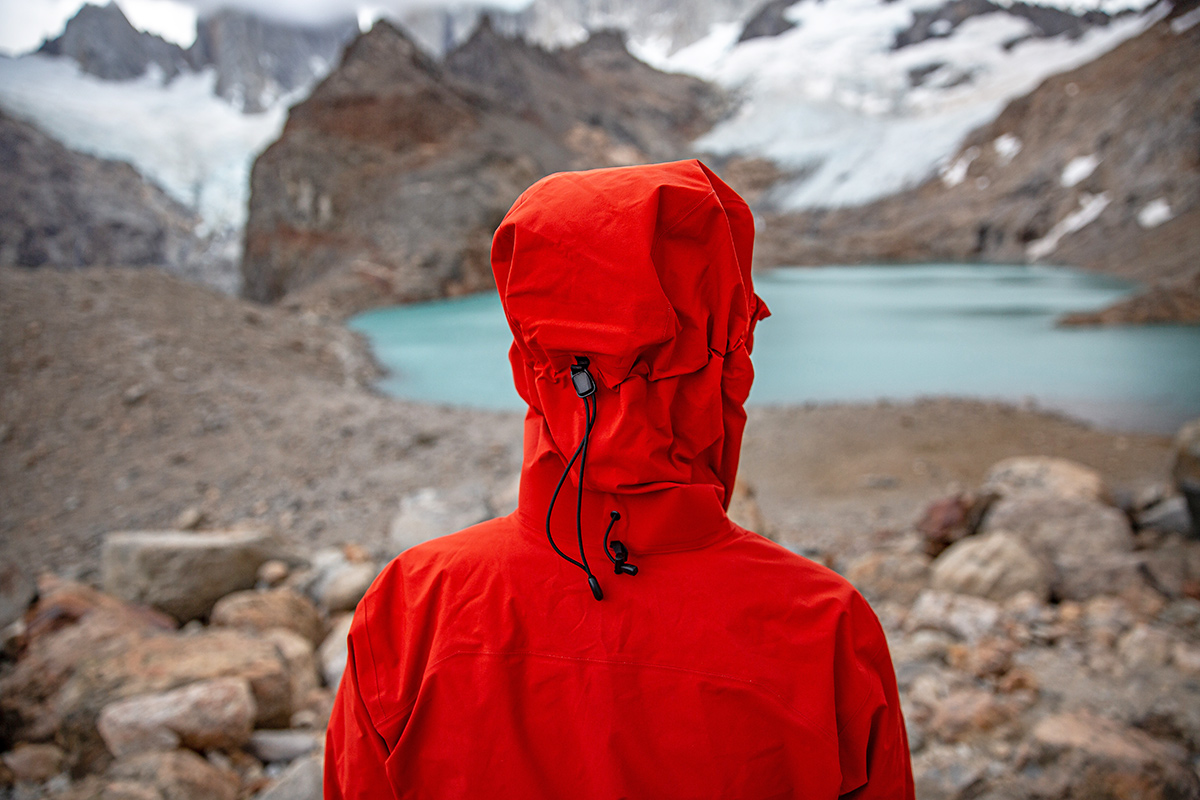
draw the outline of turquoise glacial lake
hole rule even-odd
[[[1200,415],[1200,327],[1171,325],[1109,328],[1059,328],[1054,322],[1064,312],[1098,309],[1132,292],[1132,285],[1116,279],[1063,268],[1036,266],[931,265],[782,268],[756,275],[756,288],[774,314],[758,326],[753,359],[757,375],[749,404],[774,405],[948,396],[1003,400],[1056,410],[1110,428],[1171,433],[1183,420]],[[380,362],[390,371],[378,388],[394,396],[429,402],[498,409],[524,408],[512,387],[506,352],[512,340],[497,296],[489,294],[376,310],[352,318],[350,326],[368,337]]]

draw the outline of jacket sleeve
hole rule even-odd
[[[389,753],[385,742],[372,721],[363,698],[358,677],[359,665],[355,657],[354,636],[350,637],[347,663],[337,695],[327,730],[324,777],[324,800],[392,800],[396,795],[385,768],[385,763]]]
[[[850,712],[844,718],[839,707],[839,754],[843,779],[841,797],[862,800],[881,798],[912,800],[915,794],[910,755],[905,725],[901,710],[895,674],[884,634],[875,615],[861,598],[857,598],[863,611],[850,638],[854,652],[848,665],[850,691],[843,693],[844,705]]]

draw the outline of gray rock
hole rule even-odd
[[[1004,531],[1015,535],[1051,569],[1052,590],[1061,598],[1080,600],[1144,583],[1137,558],[1132,553],[1134,541],[1128,520],[1119,510],[1093,500],[1079,499],[1032,491],[1017,493],[1001,499],[990,509],[981,526],[981,532]]]
[[[871,600],[886,599],[909,605],[928,584],[930,559],[925,555],[913,552],[895,552],[884,550],[876,550],[864,554],[849,564],[844,573],[847,579]]]
[[[173,691],[137,696],[108,705],[101,711],[97,726],[110,752],[120,759],[143,752],[173,750],[181,745],[195,750],[226,749],[243,746],[250,739],[257,708],[248,681],[238,678],[224,678],[199,682]]]
[[[252,531],[212,533],[160,532],[128,532],[108,534],[101,553],[104,590],[127,601],[149,605],[170,614],[182,622],[207,616],[218,599],[239,590],[250,589],[255,585],[258,568],[271,556],[272,544],[266,533]]]
[[[1146,509],[1138,514],[1136,518],[1136,524],[1139,529],[1150,528],[1161,531],[1183,535],[1189,534],[1191,530],[1191,520],[1185,497],[1177,495],[1168,498]]]
[[[347,639],[352,621],[354,615],[347,613],[336,619],[331,626],[331,631],[318,650],[318,658],[325,683],[329,688],[335,688],[340,684],[341,678],[346,666],[348,655]]]
[[[255,796],[255,800],[321,800],[322,796],[323,763],[321,756],[311,756],[293,763],[282,774],[276,783],[267,789]]]
[[[310,641],[314,647],[324,639],[325,625],[319,611],[306,596],[288,587],[282,587],[263,591],[251,590],[235,592],[220,599],[212,608],[210,619],[212,625],[247,629],[262,632],[275,628],[283,628],[295,632]],[[258,571],[256,566],[255,573],[256,579]]]
[[[997,603],[982,598],[930,589],[922,592],[917,598],[904,624],[905,630],[909,632],[924,629],[944,631],[969,642],[977,641],[993,631],[1000,619],[1001,609]]]
[[[992,466],[986,475],[982,491],[996,493],[1003,497],[1029,493],[1049,494],[1063,499],[1105,501],[1110,495],[1101,475],[1093,469],[1066,459],[1042,456],[1025,456],[1005,459]]]
[[[416,545],[437,537],[452,533],[490,518],[492,514],[481,493],[466,489],[443,491],[426,487],[401,499],[399,511],[390,526],[389,543],[393,552],[398,553]]]
[[[143,753],[117,762],[109,769],[108,776],[118,782],[148,786],[157,793],[145,795],[167,798],[171,800],[236,800],[240,783],[236,774],[231,771],[218,768],[188,749],[166,752]],[[126,792],[127,798],[140,796]]]
[[[318,582],[315,591],[317,601],[320,606],[331,613],[346,611],[353,611],[379,573],[379,569],[373,562],[345,562],[330,571],[328,575]]]
[[[1181,427],[1176,436],[1174,444],[1175,455],[1172,471],[1172,475],[1178,487],[1182,488],[1184,484],[1200,487],[1200,417],[1188,422]]]
[[[1033,555],[1017,535],[1001,531],[994,532],[961,540],[944,551],[933,564],[930,587],[940,590],[973,595],[1002,602],[1022,591],[1032,592],[1042,600],[1049,599],[1050,583],[1048,572],[1041,561]]]
[[[273,628],[262,633],[261,637],[267,642],[275,646],[277,654],[282,657],[287,667],[293,709],[301,709],[307,702],[313,691],[320,686],[320,677],[315,650],[310,640],[286,628]]]
[[[982,782],[986,774],[990,759],[984,754],[965,744],[953,745],[935,745],[927,747],[913,759],[913,770],[917,796],[925,800],[955,800],[970,796],[971,790]]]
[[[5,628],[22,617],[24,613],[37,595],[37,586],[32,577],[27,574],[13,561],[6,559],[0,562],[0,629]]]
[[[1135,671],[1164,667],[1171,659],[1175,642],[1169,634],[1162,630],[1145,624],[1138,624],[1121,638],[1117,645],[1118,655],[1127,668]]]
[[[159,189],[145,181],[130,165],[71,151],[37,128],[0,112],[0,149],[4,154],[4,168],[0,173],[0,266],[72,268],[106,265],[137,267],[163,267],[175,272],[188,271],[203,261],[202,242],[195,234],[198,217]],[[124,399],[132,406],[145,396],[143,386],[139,397],[136,392]]]
[[[1034,726],[1030,738],[1031,754],[1040,764],[1056,763],[1069,769],[1070,783],[1081,791],[1073,792],[1073,796],[1102,796],[1100,789],[1117,785],[1138,786],[1143,797],[1195,797],[1200,790],[1200,781],[1187,764],[1187,750],[1179,745],[1158,740],[1142,731],[1084,711],[1046,716]],[[1094,794],[1086,791],[1089,784],[1094,787]]]
[[[3,754],[0,758],[16,780],[37,783],[42,783],[63,771],[66,765],[66,756],[60,748],[52,744],[35,744],[23,743],[17,745],[14,749]]]
[[[248,750],[263,763],[291,762],[316,750],[321,746],[322,735],[313,731],[293,730],[260,730],[254,732],[250,738]]]

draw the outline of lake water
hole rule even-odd
[[[1063,268],[1032,266],[931,265],[776,269],[756,276],[756,288],[774,314],[758,326],[753,359],[757,375],[749,403],[769,405],[947,395],[1037,403],[1110,428],[1167,432],[1200,413],[1200,326],[1057,328],[1054,321],[1064,312],[1100,308],[1131,292],[1129,283]],[[381,381],[380,390],[397,396],[426,401],[491,408],[523,408],[512,386],[506,355],[511,339],[497,296],[490,294],[377,310],[354,317],[349,325],[367,336],[390,374]]]

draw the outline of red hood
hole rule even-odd
[[[496,282],[514,338],[510,359],[518,392],[529,405],[526,428],[525,474],[541,462],[560,471],[584,435],[584,407],[572,387],[569,368],[577,356],[586,356],[599,389],[597,419],[588,450],[585,489],[617,495],[643,494],[676,487],[711,485],[726,507],[735,478],[745,417],[743,406],[754,377],[749,357],[755,324],[770,313],[753,291],[751,269],[754,219],[745,201],[697,160],[681,162],[550,175],[532,186],[515,202],[494,236],[491,259]]]

